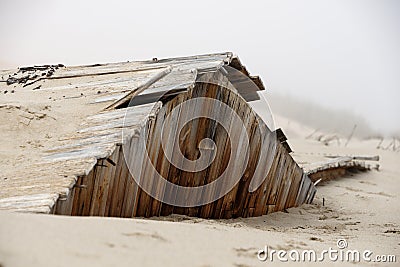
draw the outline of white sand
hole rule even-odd
[[[6,213],[0,212],[0,262],[2,267],[17,266],[214,266],[260,266],[281,265],[280,261],[270,262],[260,262],[255,253],[266,245],[274,249],[313,249],[321,251],[330,247],[335,248],[337,239],[345,238],[349,244],[348,249],[371,250],[376,254],[392,254],[397,256],[397,263],[368,263],[373,266],[398,266],[400,259],[400,240],[399,175],[400,153],[377,149],[378,140],[363,141],[351,140],[346,148],[342,137],[340,146],[334,141],[327,146],[313,138],[305,139],[313,130],[279,117],[277,125],[283,128],[295,153],[295,159],[304,164],[323,158],[323,153],[345,155],[351,154],[362,155],[380,155],[381,170],[341,178],[320,186],[313,204],[290,209],[286,213],[280,212],[256,218],[225,220],[208,220],[178,216],[170,216],[166,218],[136,219],[103,218],[93,217],[69,217],[45,215]],[[344,264],[339,262],[335,263],[325,260],[324,264],[335,265]],[[350,267],[354,263],[344,263]],[[322,198],[326,199],[323,207]],[[303,267],[309,263],[302,263]],[[361,267],[367,263],[360,263]]]

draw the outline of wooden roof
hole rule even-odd
[[[67,196],[74,185],[78,176],[88,174],[99,158],[104,158],[111,154],[116,144],[121,142],[121,130],[125,109],[114,109],[133,97],[144,103],[129,107],[131,114],[138,114],[124,125],[133,131],[145,122],[159,106],[161,102],[151,102],[157,98],[157,94],[175,90],[186,90],[193,84],[198,73],[216,69],[225,64],[230,64],[248,75],[247,71],[232,53],[220,53],[204,55],[166,59],[66,67],[62,65],[36,66],[10,70],[0,71],[0,111],[3,116],[11,116],[6,124],[2,126],[2,141],[5,145],[1,149],[1,164],[3,168],[0,179],[0,209],[49,213],[58,197]],[[261,89],[264,89],[259,77],[251,77]]]

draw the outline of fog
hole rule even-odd
[[[346,137],[353,135],[357,137],[365,139],[372,138],[379,138],[384,136],[379,131],[371,127],[365,118],[347,109],[338,109],[325,107],[311,101],[301,100],[295,98],[289,95],[274,94],[270,94],[268,98],[271,108],[275,113],[288,119],[294,120],[319,132],[331,133]],[[398,133],[393,133],[390,135],[399,137]]]
[[[0,0],[0,67],[5,68],[34,64],[61,63],[72,65],[179,56],[217,52],[232,51],[238,55],[251,72],[261,76],[268,91],[283,96],[289,96],[297,101],[310,103],[341,115],[341,109],[355,116],[346,118],[362,121],[373,130],[388,135],[399,132],[400,62],[400,2],[387,0],[291,1],[181,1],[78,1],[74,0],[62,1],[40,0],[36,1]]]

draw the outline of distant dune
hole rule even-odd
[[[276,93],[274,94],[268,94],[268,100],[273,113],[282,116],[292,119],[304,125],[320,131],[334,133],[344,136],[349,136],[354,128],[354,136],[361,138],[379,137],[384,134],[372,129],[364,118],[349,111],[339,109],[337,110],[324,107],[315,103],[296,99],[294,97],[281,95]]]

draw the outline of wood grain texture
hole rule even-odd
[[[89,215],[127,217],[146,217],[168,215],[173,213],[206,218],[225,218],[257,216],[299,205],[311,201],[315,193],[315,188],[309,178],[296,163],[278,139],[260,141],[270,130],[238,93],[223,86],[204,82],[204,76],[203,81],[165,103],[154,117],[147,120],[143,126],[147,134],[132,137],[127,140],[127,145],[118,146],[108,158],[99,159],[93,171],[79,179],[71,197],[73,215],[87,215],[86,207],[90,206]],[[135,178],[168,198],[189,197],[206,199],[226,190],[226,185],[222,184],[209,191],[190,196],[179,196],[176,191],[170,192],[162,185],[155,182],[154,175],[160,174],[168,181],[186,187],[196,187],[214,182],[225,170],[232,175],[240,169],[226,170],[231,155],[239,167],[247,152],[249,156],[247,165],[241,178],[228,193],[211,203],[196,207],[178,207],[165,204],[153,198],[140,188],[131,175],[128,166],[140,169],[140,177]],[[199,144],[205,137],[214,140],[217,149],[214,161],[204,170],[197,172],[184,171],[171,164],[165,156],[161,143],[161,130],[174,134],[174,129],[182,127],[182,132],[178,135],[179,149],[187,159],[196,160],[200,155]],[[232,140],[242,140],[245,136],[240,125],[229,123],[233,118],[225,117],[234,135],[229,136],[224,128],[215,121],[205,118],[194,119],[187,122],[191,115],[190,110],[180,110],[180,105],[189,99],[194,99],[193,110],[202,110],[205,115],[221,112],[219,104],[210,105],[196,100],[201,97],[216,99],[227,105],[239,115],[249,139],[249,146],[242,151],[232,151]],[[248,189],[257,164],[266,164],[268,160],[272,161],[268,173],[259,187],[251,193]],[[143,157],[137,154],[142,144],[145,144],[150,161],[145,161]],[[166,118],[176,107],[177,111],[166,125]],[[69,209],[60,207],[55,213],[68,213]],[[131,154],[130,162],[126,162],[124,151]],[[115,115],[102,115],[106,120]],[[260,158],[262,149],[268,151]],[[101,117],[97,117],[99,126],[101,124]],[[79,187],[86,183],[86,189]],[[229,114],[218,114],[223,117]],[[153,172],[153,166],[158,173]],[[275,134],[270,136],[276,138]]]

